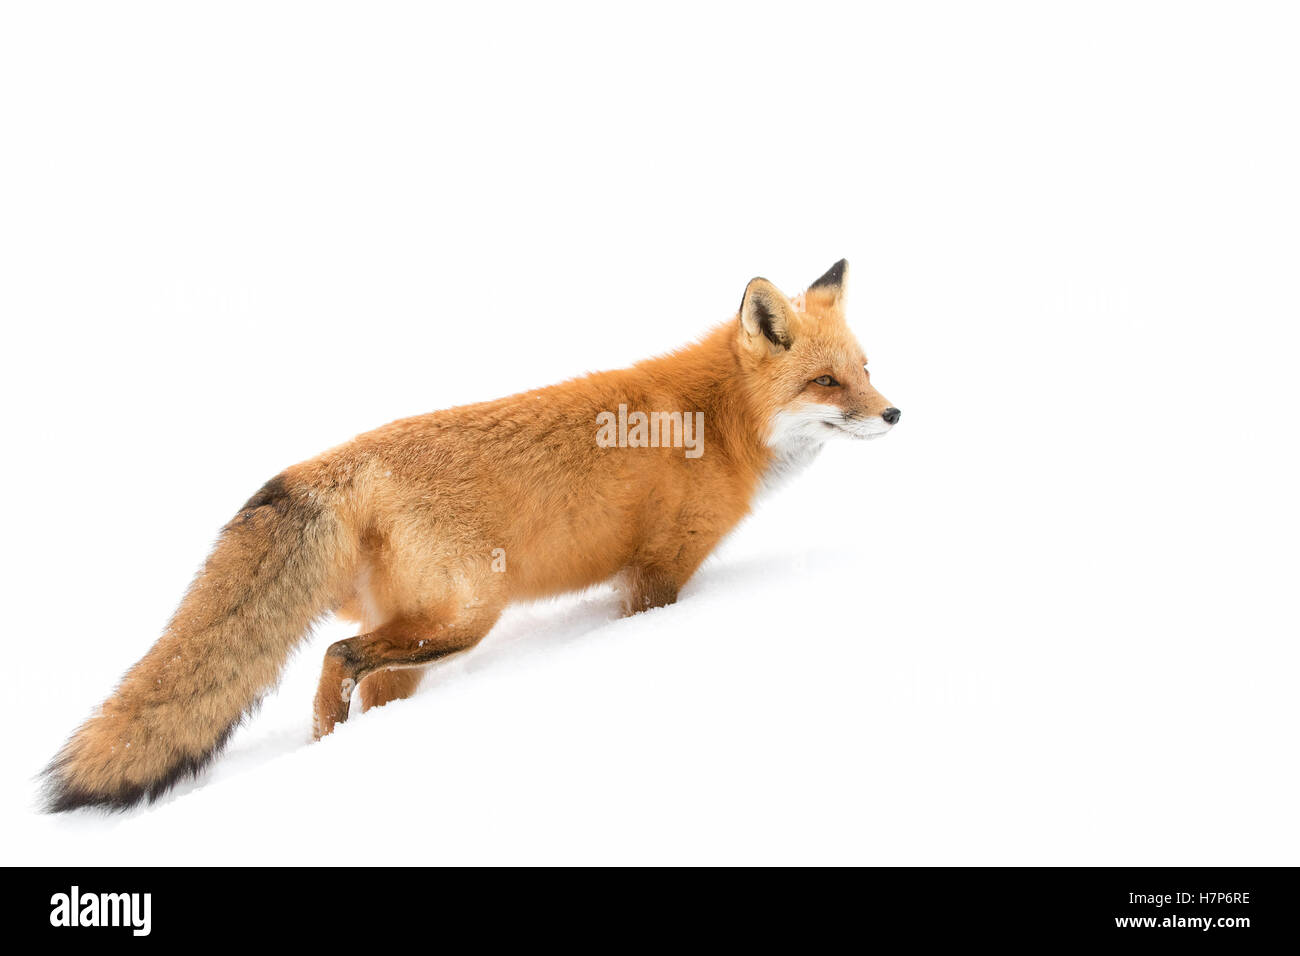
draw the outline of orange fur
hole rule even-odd
[[[722,538],[746,514],[765,479],[836,433],[865,438],[888,430],[889,404],[870,384],[862,351],[843,319],[844,263],[839,263],[802,296],[802,311],[764,279],[749,283],[738,316],[690,346],[626,369],[594,374],[551,387],[393,422],[277,475],[228,526],[164,636],[130,672],[104,708],[75,734],[49,769],[50,803],[56,810],[86,804],[122,806],[164,791],[179,775],[197,769],[261,693],[272,686],[290,649],[316,616],[333,610],[362,624],[362,635],[329,647],[315,702],[315,734],[324,735],[348,715],[350,694],[359,683],[364,708],[412,693],[422,666],[477,644],[509,603],[619,579],[629,614],[668,603]],[[595,441],[597,416],[624,406],[635,410],[703,412],[703,454],[692,459],[679,447],[603,447]]]

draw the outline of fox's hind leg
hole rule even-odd
[[[361,706],[363,713],[374,707],[382,706],[392,701],[407,698],[415,692],[423,675],[423,670],[418,668],[391,668],[373,673],[361,680],[359,688]]]
[[[336,724],[345,721],[348,717],[351,694],[358,683],[379,672],[398,669],[418,668],[474,646],[487,634],[499,615],[500,607],[477,607],[451,621],[425,617],[405,618],[392,621],[367,634],[333,643],[326,653],[314,706],[314,734],[317,739],[332,732]]]

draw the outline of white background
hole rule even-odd
[[[797,4],[719,6],[296,4],[6,4],[0,21],[0,318],[3,322],[4,733],[3,861],[45,863],[835,862],[870,863],[1297,864],[1296,363],[1300,245],[1297,24],[1286,4]],[[158,634],[218,529],[253,490],[284,466],[396,417],[505,394],[669,349],[733,315],[746,280],[762,273],[793,294],[843,255],[852,262],[850,319],[902,421],[885,441],[837,446],[745,523],[670,608],[621,622],[606,589],[511,611],[483,646],[428,678],[416,698],[355,719],[322,744],[309,744],[309,704],[324,644],[349,632],[328,626],[296,656],[281,687],[210,772],[150,810],[38,816],[32,776]]]

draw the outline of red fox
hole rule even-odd
[[[241,719],[276,682],[289,652],[330,611],[359,623],[360,635],[328,647],[314,704],[314,735],[319,739],[347,719],[354,688],[363,711],[412,694],[426,665],[472,647],[487,634],[507,604],[615,580],[628,614],[670,604],[703,560],[750,509],[758,493],[812,460],[828,438],[875,438],[891,430],[901,415],[871,384],[864,354],[844,320],[845,261],[841,260],[793,301],[762,277],[748,282],[738,315],[689,346],[618,371],[598,373],[534,391],[393,422],[281,473],[263,486],[230,521],[158,642],[126,675],[111,697],[73,735],[45,771],[45,801],[52,812],[90,805],[124,808],[159,796],[185,775],[195,774],[218,752]]]

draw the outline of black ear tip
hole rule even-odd
[[[822,276],[813,283],[809,288],[838,287],[843,284],[847,263],[847,259],[842,259],[837,262]]]

